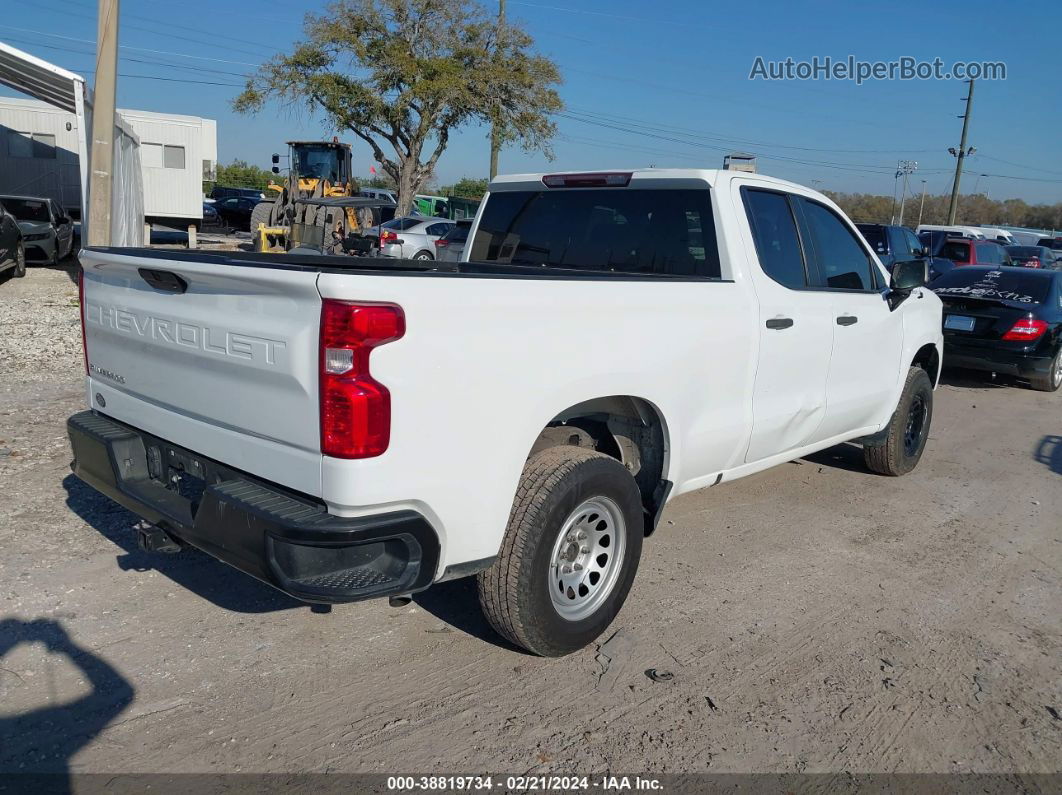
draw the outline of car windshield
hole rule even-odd
[[[406,231],[419,224],[425,223],[423,218],[407,217],[394,218],[381,225],[385,228],[401,231]]]
[[[861,224],[856,226],[864,238],[870,246],[880,253],[887,250],[885,238],[884,227],[873,225],[863,225]]]
[[[1043,254],[1042,247],[1024,246],[1007,246],[1006,250],[1012,257],[1017,259],[1040,258]]]
[[[1044,238],[1039,241],[1038,245],[1054,250],[1062,250],[1062,238]]]
[[[1012,302],[1024,304],[1042,304],[1047,300],[1054,272],[1014,268],[990,269],[966,266],[953,269],[940,277],[932,285],[932,290],[942,297],[970,298]]]
[[[970,257],[970,243],[947,241],[941,248],[937,256],[955,261],[968,261]]]
[[[50,223],[50,217],[46,201],[41,200],[8,198],[1,198],[0,203],[18,220]]]

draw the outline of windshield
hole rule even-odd
[[[341,182],[340,170],[341,168],[340,151],[337,147],[321,145],[301,145],[293,147],[292,162],[296,175],[301,178],[323,178],[334,184]]]
[[[984,299],[1029,304],[1040,304],[1046,302],[1052,282],[1052,272],[1032,269],[989,269],[973,267],[960,267],[949,271],[934,282],[931,289],[943,298],[950,297]]]
[[[19,220],[49,223],[51,219],[46,202],[42,200],[3,198],[0,202],[9,213]]]
[[[709,189],[657,190],[622,188],[508,191],[491,193],[483,209],[472,247],[471,260],[535,266],[719,278],[720,266]]]

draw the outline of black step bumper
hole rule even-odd
[[[97,413],[88,411],[70,416],[67,426],[74,457],[71,467],[75,475],[101,493],[183,541],[299,599],[310,602],[337,603],[415,592],[431,585],[439,559],[439,539],[426,519],[415,511],[405,510],[349,519],[328,514],[322,503],[260,480]]]

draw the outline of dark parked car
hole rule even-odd
[[[882,263],[890,273],[895,262],[927,258],[929,266],[929,273],[931,281],[954,267],[954,263],[950,260],[932,255],[924,244],[913,231],[903,226],[893,225],[861,223],[856,225],[866,241],[874,249]]]
[[[214,186],[209,195],[210,198],[217,200],[233,197],[241,197],[253,199],[260,201],[266,196],[261,189]]]
[[[219,200],[214,203],[214,209],[220,217],[222,225],[243,230],[249,230],[252,212],[255,206],[260,203],[260,199],[255,199],[244,197],[230,197]]]
[[[943,303],[944,361],[949,365],[1012,375],[1027,379],[1033,388],[1042,391],[1056,391],[1062,383],[1062,271],[1011,267],[994,268],[970,266],[954,268],[931,286]]]
[[[1056,260],[1062,260],[1062,237],[1056,237],[1052,238],[1041,238],[1037,243],[1037,245],[1051,250]]]
[[[951,260],[958,266],[978,265],[989,266],[1012,266],[1011,258],[1003,246],[993,241],[968,239],[964,238],[948,238],[940,248],[939,256]]]
[[[0,278],[11,275],[22,278],[26,273],[26,265],[25,250],[21,232],[15,218],[0,205]]]
[[[0,202],[15,219],[21,231],[27,260],[47,263],[54,266],[71,254],[74,246],[74,229],[72,220],[55,201],[49,198],[26,196],[6,196],[0,196]]]
[[[203,226],[217,226],[221,224],[221,218],[214,206],[214,203],[208,202],[203,202]]]
[[[437,261],[459,262],[466,246],[473,219],[462,219],[457,221],[454,226],[435,242]]]
[[[1035,268],[1054,268],[1056,263],[1055,256],[1051,250],[1042,246],[1021,246],[1014,245],[1005,247],[1015,266]]]

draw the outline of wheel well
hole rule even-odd
[[[619,460],[633,474],[642,497],[646,536],[652,532],[672,484],[664,478],[667,453],[667,431],[662,417],[654,405],[640,398],[629,396],[609,396],[582,402],[563,411],[551,420],[536,438],[528,457],[550,447],[571,445],[590,448]]]
[[[934,387],[936,386],[939,374],[940,359],[939,354],[935,345],[931,343],[922,346],[916,354],[912,362],[912,366],[920,367],[926,371]]]

